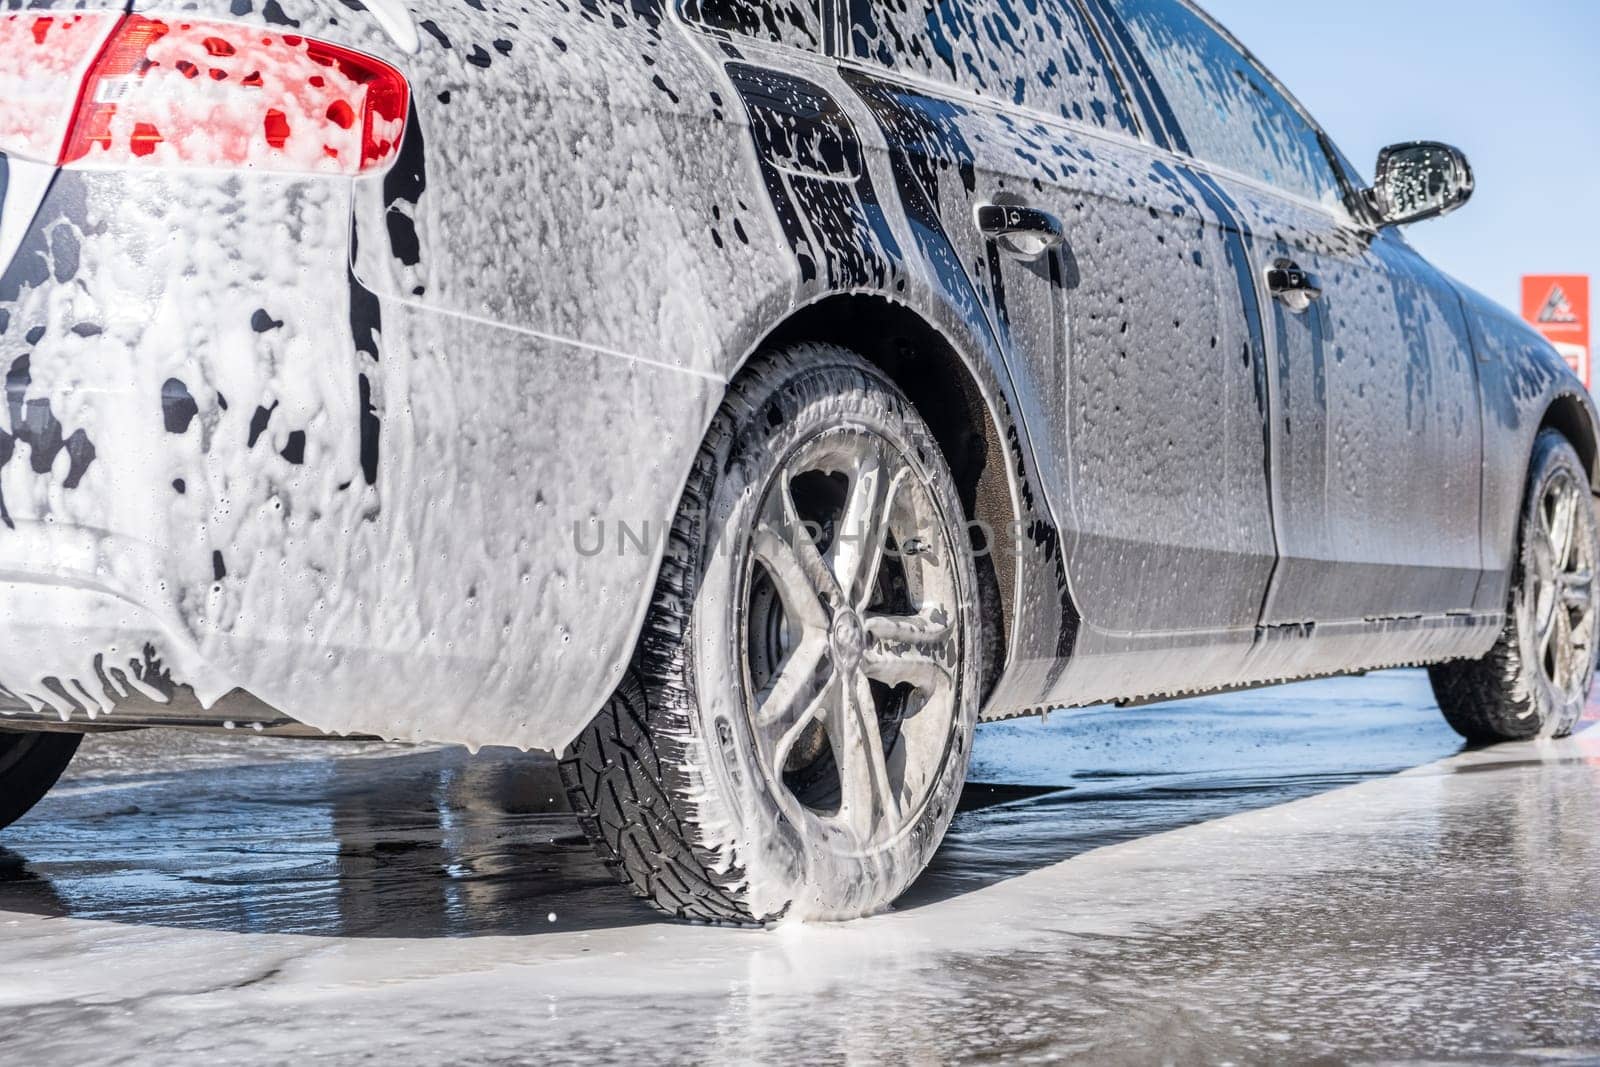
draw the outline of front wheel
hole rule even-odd
[[[1429,669],[1434,691],[1447,721],[1462,736],[1475,743],[1567,736],[1580,718],[1594,674],[1596,614],[1594,600],[1595,570],[1600,551],[1589,480],[1572,445],[1555,430],[1545,430],[1536,438],[1518,537],[1518,552],[1504,627],[1494,647],[1481,660],[1444,663]]]
[[[978,705],[978,600],[966,526],[951,474],[928,428],[898,389],[852,352],[831,346],[806,346],[761,358],[731,389],[700,451],[674,524],[631,678],[572,746],[562,764],[574,807],[602,856],[633,891],[674,916],[715,922],[753,923],[784,917],[843,919],[877,911],[893,901],[925,867],[953,815],[967,765]]]

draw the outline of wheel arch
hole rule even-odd
[[[1597,468],[1597,433],[1589,408],[1582,399],[1570,392],[1564,392],[1555,396],[1548,405],[1534,435],[1548,428],[1557,430],[1572,444],[1589,478],[1592,492],[1600,492],[1600,472]]]
[[[996,383],[986,384],[958,343],[911,306],[873,293],[832,294],[798,308],[776,324],[750,350],[750,354],[803,342],[833,343],[855,351],[885,374],[903,392],[929,426],[952,471],[967,519],[996,540],[977,556],[982,611],[993,639],[985,674],[985,692],[991,692],[1009,660],[1017,617],[1017,567],[1010,536],[1023,516],[1021,475],[1012,454],[1024,431],[1009,414],[1010,404]]]

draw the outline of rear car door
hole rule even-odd
[[[850,29],[853,83],[880,120],[911,230],[956,290],[968,284],[973,311],[990,317],[1003,344],[1049,497],[1064,533],[1070,590],[1087,625],[1074,652],[1073,686],[1098,685],[1085,671],[1134,669],[1133,661],[1112,655],[1140,645],[1152,653],[1140,676],[1193,674],[1169,633],[1253,629],[1274,552],[1267,502],[1259,357],[1240,322],[1238,283],[1211,209],[1142,143],[1131,110],[1108,75],[1106,47],[1083,10],[1070,0],[1039,0],[1035,3],[854,0]],[[975,210],[989,204],[1031,208],[1052,215],[1063,241],[1051,254],[1021,260],[976,225]]]
[[[1392,230],[1377,232],[1347,206],[1351,194],[1334,162],[1330,143],[1273,79],[1227,35],[1181,0],[1111,0],[1126,40],[1152,74],[1152,90],[1174,146],[1194,156],[1250,253],[1273,360],[1269,383],[1274,526],[1280,557],[1261,621],[1274,625],[1431,615],[1471,609],[1479,566],[1478,524],[1481,441],[1474,362],[1459,298]],[[1320,287],[1320,296],[1289,290],[1306,279]]]
[[[939,287],[967,319],[984,323],[1002,347],[1046,482],[1064,468],[1060,405],[1066,386],[1066,262],[1053,243],[1063,237],[1063,212],[1072,207],[1068,183],[1093,141],[1072,137],[1051,120],[1072,119],[1094,130],[1130,131],[1132,121],[1083,17],[1067,0],[1039,0],[1025,8],[979,0],[852,0],[844,77],[869,107],[881,130],[900,202],[921,252],[938,273]],[[1003,210],[1035,231],[1012,238],[997,235],[989,220],[993,209]]]

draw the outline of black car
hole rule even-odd
[[[670,914],[719,923],[858,915],[886,906],[920,873],[952,817],[977,720],[1426,663],[1448,721],[1473,741],[1559,735],[1573,729],[1594,671],[1596,408],[1539,336],[1422,260],[1398,229],[1465,203],[1473,177],[1460,151],[1425,141],[1386,149],[1369,185],[1281,85],[1213,21],[1181,0],[344,0],[12,0],[0,23],[0,344],[7,409],[0,417],[0,727],[0,822],[19,817],[51,786],[86,731],[164,725],[556,749],[584,825],[624,882]]]

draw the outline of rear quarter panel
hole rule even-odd
[[[131,618],[122,643],[159,631],[162,666],[208,700],[237,685],[312,726],[395,737],[558,747],[584,724],[614,684],[636,632],[657,555],[618,550],[614,522],[653,523],[658,534],[720,393],[717,309],[698,306],[708,293],[767,294],[785,259],[704,251],[737,242],[739,208],[720,209],[714,197],[757,179],[732,138],[712,138],[708,67],[643,5],[487,9],[482,3],[405,8],[234,2],[139,5],[151,18],[209,18],[270,33],[310,35],[381,57],[406,71],[415,95],[418,136],[388,174],[367,180],[195,171],[62,171],[51,183],[0,295],[3,341],[9,398],[48,415],[71,442],[44,473],[39,446],[4,471],[16,534],[5,538],[0,567],[102,589]],[[80,648],[7,659],[7,685],[61,678],[69,691],[92,690],[105,645],[79,639]],[[673,98],[704,100],[701,126],[675,118]],[[352,249],[374,250],[370,288],[351,271]],[[587,61],[559,60],[582,46]]]

